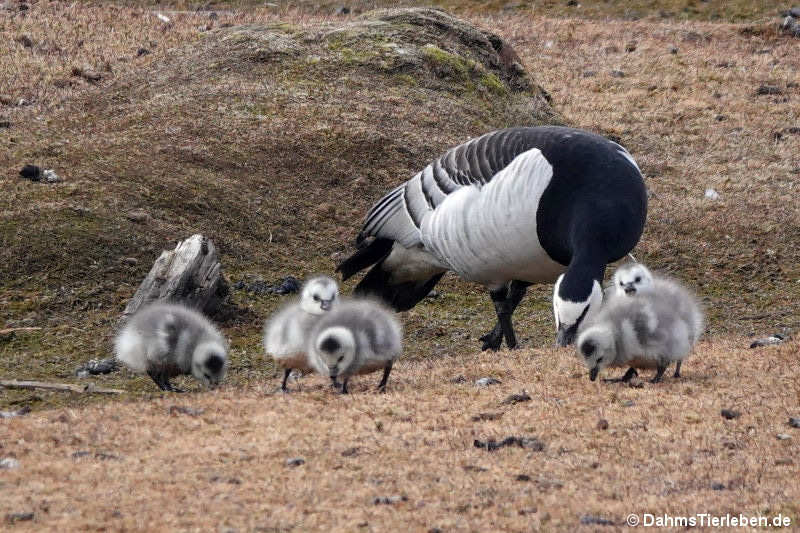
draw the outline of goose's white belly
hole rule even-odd
[[[514,279],[532,282],[553,282],[566,268],[550,258],[540,244],[537,235],[536,215],[539,201],[553,175],[552,167],[537,148],[520,155],[483,187],[473,186],[464,187],[451,193],[442,204],[422,218],[421,235],[424,247],[462,277],[494,288]]]

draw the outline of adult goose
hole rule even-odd
[[[355,289],[355,294],[377,296],[399,312],[411,308],[428,294],[446,271],[451,270],[463,278],[486,285],[495,307],[498,321],[494,329],[482,337],[483,349],[499,349],[504,337],[509,348],[517,346],[511,317],[530,283],[555,282],[553,302],[558,344],[563,346],[573,343],[580,322],[599,309],[602,301],[602,283],[606,265],[627,255],[638,242],[645,224],[647,205],[646,189],[637,163],[621,145],[596,134],[574,128],[546,126],[542,127],[515,127],[491,132],[453,148],[385,196],[372,207],[357,238],[355,253],[337,267],[345,280],[364,269],[371,267]]]

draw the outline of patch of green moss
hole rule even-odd
[[[464,80],[468,79],[470,69],[474,66],[474,62],[465,59],[457,55],[445,51],[433,44],[426,44],[421,50],[423,57],[438,75],[445,77],[449,77]]]
[[[497,95],[505,95],[508,93],[508,89],[502,81],[493,73],[486,72],[481,75],[480,84],[491,93]]]

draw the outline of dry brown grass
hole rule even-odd
[[[620,529],[628,513],[784,515],[800,520],[800,486],[796,481],[800,434],[786,425],[800,401],[798,342],[756,351],[744,349],[745,338],[701,343],[684,367],[684,378],[638,388],[589,382],[585,371],[569,350],[539,349],[491,354],[465,350],[459,357],[399,364],[385,396],[372,392],[378,374],[357,378],[350,396],[335,395],[320,377],[301,378],[302,391],[276,395],[277,379],[246,390],[230,387],[203,395],[161,395],[150,401],[41,412],[4,422],[3,454],[17,457],[22,467],[2,473],[0,513],[35,512],[33,522],[18,522],[13,530],[385,531],[402,524],[412,532],[438,527],[443,531],[592,531],[601,526],[580,524],[581,517],[592,516],[610,520]],[[474,447],[473,440],[511,436],[536,437],[546,445],[542,452],[514,447],[490,452]],[[530,402],[502,406],[504,398],[525,389]],[[485,375],[500,378],[502,384],[480,389],[472,381]],[[172,405],[203,411],[199,416],[169,413]],[[728,421],[719,416],[722,408],[740,409],[741,417]],[[374,505],[380,497],[407,497],[395,504]],[[480,413],[494,413],[496,420],[473,421]],[[286,466],[287,458],[304,458],[302,466]],[[777,440],[777,433],[791,433],[791,440]],[[597,428],[600,419],[608,420],[608,430]],[[467,383],[451,382],[460,373]]]
[[[510,11],[471,19],[510,40],[534,79],[551,93],[556,111],[572,124],[618,136],[640,162],[652,193],[648,227],[637,252],[644,260],[685,280],[707,301],[710,335],[686,366],[686,378],[640,389],[590,384],[569,352],[551,350],[550,286],[533,289],[515,318],[525,351],[475,354],[476,339],[492,322],[491,305],[481,289],[448,278],[440,295],[405,314],[407,352],[385,397],[364,390],[378,378],[359,379],[350,398],[333,397],[317,378],[304,378],[301,393],[276,397],[272,365],[261,356],[259,327],[280,299],[234,294],[247,313],[224,328],[233,345],[228,387],[216,393],[162,397],[148,380],[119,373],[97,379],[102,385],[127,388],[127,401],[83,407],[97,398],[40,392],[0,392],[0,407],[60,407],[0,423],[0,457],[18,457],[20,470],[0,470],[1,513],[34,511],[35,521],[15,523],[14,529],[263,530],[378,530],[403,522],[412,530],[575,530],[584,514],[602,516],[620,525],[628,512],[742,512],[798,516],[797,435],[784,424],[800,401],[796,340],[777,348],[747,351],[745,335],[800,327],[800,204],[796,201],[800,134],[797,44],[764,25],[604,21],[541,18]],[[339,42],[334,50],[351,85],[336,84],[336,71],[293,71],[284,63],[243,62],[247,50],[222,51],[209,44],[221,24],[287,22],[289,34],[325,21],[302,12],[259,9],[220,14],[209,33],[207,14],[171,13],[172,25],[166,28],[148,10],[39,1],[23,16],[0,12],[0,71],[10,73],[0,92],[31,101],[29,106],[0,105],[0,118],[11,120],[11,129],[0,130],[0,327],[43,326],[43,331],[0,339],[0,374],[69,381],[77,362],[107,355],[116,317],[160,250],[193,231],[208,232],[218,244],[230,278],[327,272],[348,247],[362,213],[374,199],[463,137],[519,120],[483,92],[450,86],[436,76],[404,89],[407,78],[383,86],[371,68],[372,57]],[[473,439],[536,436],[547,444],[541,454],[514,448],[489,453],[472,447]],[[55,168],[67,181],[51,188],[18,180],[19,166],[32,161]],[[501,408],[500,399],[526,388],[533,401]],[[84,65],[104,75],[95,86],[70,73]],[[142,206],[153,218],[143,226],[125,219],[125,212]],[[173,404],[206,409],[200,417],[167,415]],[[373,497],[407,495],[406,503],[372,506]],[[504,384],[479,390],[470,381],[488,374]],[[724,406],[740,409],[743,417],[726,423],[718,414]],[[761,84],[776,85],[783,94],[755,96]],[[504,413],[498,421],[471,421],[481,412]],[[307,463],[293,470],[283,464],[291,456],[303,456]],[[720,202],[703,200],[706,186],[720,191]],[[608,431],[596,430],[600,417],[610,421]],[[778,432],[791,433],[791,441],[777,441]],[[449,383],[462,373],[468,384]],[[28,35],[32,48],[14,40]],[[136,58],[139,46],[154,53]],[[99,460],[100,451],[119,459]]]

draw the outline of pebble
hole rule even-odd
[[[486,387],[492,385],[499,384],[503,383],[499,380],[491,377],[485,377],[479,379],[475,381],[475,385],[479,387]]]
[[[150,217],[149,213],[143,209],[135,209],[128,212],[125,216],[131,221],[137,223],[143,223],[149,221]]]
[[[759,339],[752,342],[749,347],[752,349],[755,348],[773,345],[780,344],[785,340],[785,336],[778,334],[774,334],[768,337]]]
[[[611,77],[618,78],[623,78],[625,77],[625,73],[623,71],[614,69],[616,70],[611,70],[610,73]]]
[[[519,481],[526,482],[531,481],[531,477],[528,475],[524,474],[520,474],[515,477],[516,482],[517,481]]]
[[[351,9],[349,7],[345,6],[341,6],[335,9],[334,13],[335,15],[340,16],[347,15],[351,13]]]
[[[6,129],[11,127],[11,122],[7,120],[0,120],[0,128],[2,128]]]
[[[34,518],[34,512],[23,512],[21,513],[10,513],[5,516],[6,521],[12,524],[17,522],[28,521],[32,521]]]
[[[19,468],[20,464],[18,460],[14,458],[8,457],[0,460],[0,469],[5,469],[9,470]]]
[[[582,515],[579,522],[583,525],[614,525],[614,522],[611,520],[597,516],[591,515]]]
[[[711,484],[711,489],[717,491],[725,490],[725,488],[726,488],[724,484],[717,482],[715,482]]]
[[[518,403],[530,401],[531,397],[523,390],[520,394],[513,394],[508,396],[501,404],[508,405],[513,405]]]
[[[377,497],[373,499],[373,505],[380,505],[382,504],[387,505],[391,505],[396,503],[408,501],[408,497],[405,495],[395,495],[397,496],[381,497]]]
[[[36,182],[40,181],[42,176],[42,172],[40,168],[36,165],[25,164],[19,172],[20,176],[26,179]]]
[[[779,95],[784,92],[778,87],[773,85],[768,85],[764,84],[764,85],[759,86],[756,92],[756,95]]]
[[[176,416],[174,415],[182,414],[190,416],[198,416],[204,413],[206,411],[201,408],[196,408],[184,406],[171,405],[168,410],[169,415]]]
[[[24,406],[16,411],[0,411],[0,419],[8,418],[12,418],[28,414],[32,409],[28,406]]]
[[[606,430],[609,428],[609,424],[607,420],[605,419],[599,419],[597,425],[597,429],[600,430]]]
[[[500,448],[508,446],[516,446],[537,451],[543,451],[545,447],[544,443],[535,437],[525,438],[513,436],[506,438],[499,442],[494,439],[489,439],[486,441],[475,439],[473,443],[474,447],[487,450],[488,451],[494,451]]]
[[[49,183],[57,183],[63,180],[58,176],[54,170],[50,169],[45,169],[42,173],[42,181]]]
[[[138,58],[139,57],[150,54],[151,53],[149,49],[142,47],[141,47],[137,50],[136,54]]]
[[[739,411],[730,409],[722,409],[721,412],[721,416],[726,419],[731,420],[739,417],[741,414]]]
[[[787,434],[781,433],[780,433],[776,435],[776,438],[779,440],[790,440],[791,438],[791,436]]]
[[[671,55],[672,54],[677,54],[679,50],[678,51],[678,47],[674,45],[671,45],[668,49]]]
[[[299,458],[291,458],[286,460],[286,465],[292,467],[297,467],[302,465],[305,464],[305,460],[302,458],[297,457]]]
[[[800,417],[790,417],[789,420],[789,425],[794,428],[800,428]]]
[[[462,375],[460,375],[450,380],[451,383],[457,384],[461,384],[466,382],[467,381],[465,377]]]
[[[715,189],[711,188],[707,188],[705,191],[704,196],[705,198],[710,200],[715,201],[720,199],[720,195]]]
[[[76,369],[76,375],[79,377],[86,377],[90,375],[108,374],[113,372],[118,369],[118,361],[112,357],[111,358],[99,359],[92,359],[87,362]]]

